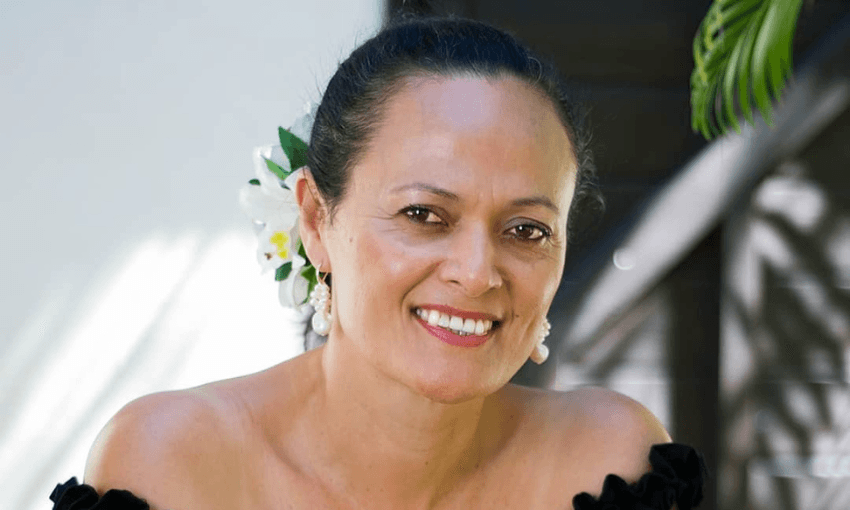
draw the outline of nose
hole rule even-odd
[[[468,297],[479,297],[491,289],[502,287],[503,279],[497,265],[497,248],[488,230],[483,226],[469,226],[468,228],[455,232],[441,270],[443,280],[453,284],[461,288]]]

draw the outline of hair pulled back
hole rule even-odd
[[[406,79],[417,76],[453,76],[469,74],[483,78],[513,76],[536,87],[551,99],[568,134],[578,166],[575,195],[568,215],[567,236],[569,243],[574,235],[577,213],[590,210],[595,213],[604,211],[604,202],[596,184],[596,175],[583,110],[570,99],[564,81],[554,66],[536,55],[512,35],[485,23],[464,18],[406,15],[389,22],[379,33],[360,46],[343,62],[330,80],[316,113],[307,156],[309,168],[325,203],[331,220],[348,187],[351,169],[360,161],[385,114],[387,102],[406,84]]]

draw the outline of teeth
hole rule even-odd
[[[433,326],[437,325],[440,317],[440,313],[435,310],[431,310],[428,315],[428,316],[427,320],[429,324]]]
[[[476,325],[476,321],[472,319],[467,319],[463,321],[462,331],[465,333],[470,334],[474,333]]]
[[[474,333],[477,335],[481,335],[483,334],[485,330],[485,326],[484,321],[480,320],[477,320],[475,324],[475,329]]]
[[[488,333],[492,327],[493,322],[489,320],[483,320],[463,319],[459,317],[441,313],[435,310],[425,310],[417,308],[415,311],[418,316],[430,325],[448,329],[459,335],[482,335]]]

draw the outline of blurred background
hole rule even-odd
[[[338,62],[377,30],[385,15],[401,5],[401,0],[209,3],[195,2],[0,2],[0,144],[4,160],[0,207],[4,244],[0,324],[0,473],[8,509],[50,508],[48,496],[55,484],[82,473],[88,448],[107,419],[129,400],[151,392],[187,387],[266,368],[303,351],[296,316],[280,307],[271,274],[259,275],[253,231],[237,205],[237,191],[252,175],[251,148],[275,142],[275,128],[295,120],[308,100],[317,100]],[[794,41],[795,74],[770,130],[761,123],[708,144],[690,129],[689,92],[693,37],[711,2],[703,0],[443,0],[436,9],[486,20],[508,29],[557,62],[590,107],[600,184],[609,208],[569,250],[564,280],[551,312],[550,362],[523,367],[515,382],[559,389],[595,384],[620,390],[650,407],[677,440],[700,448],[714,474],[703,509],[850,509],[850,1],[805,0]]]

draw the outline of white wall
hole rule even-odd
[[[277,125],[288,126],[308,99],[317,99],[338,62],[376,30],[383,14],[381,0],[203,2],[195,0],[142,2],[77,0],[73,2],[0,2],[0,137],[2,250],[0,258],[0,475],[4,488],[3,506],[16,509],[51,508],[48,496],[54,485],[73,475],[81,477],[89,445],[106,420],[128,400],[153,391],[184,387],[265,368],[301,352],[291,324],[293,317],[278,305],[272,275],[259,275],[252,228],[236,204],[237,191],[252,175],[251,148],[275,141]]]

